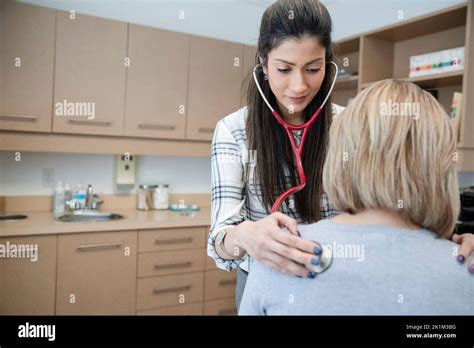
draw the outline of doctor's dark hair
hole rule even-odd
[[[247,89],[246,102],[248,109],[248,116],[246,125],[248,149],[256,152],[256,163],[248,162],[245,181],[247,195],[254,185],[257,176],[261,187],[261,203],[270,214],[272,205],[280,194],[290,187],[296,186],[299,180],[289,139],[284,129],[275,119],[259,93],[251,72],[247,77],[249,81]],[[286,40],[296,40],[308,37],[317,40],[325,49],[326,73],[319,91],[304,111],[305,122],[309,120],[329,92],[335,72],[334,66],[329,63],[333,58],[333,49],[331,37],[332,23],[330,15],[323,4],[315,0],[280,0],[268,7],[262,17],[255,64],[260,63],[259,56],[262,58],[263,64],[267,68],[268,53]],[[309,129],[302,155],[302,160],[307,180],[305,188],[294,195],[294,207],[305,224],[321,220],[322,174],[328,139],[328,132],[332,116],[331,105],[330,97],[318,118]],[[276,99],[264,77],[263,69],[258,68],[257,77],[263,92],[273,107],[281,114]],[[286,167],[289,174],[289,181],[285,176]],[[250,182],[250,174],[254,172],[253,182]],[[282,205],[290,206],[288,198]],[[251,171],[250,164],[255,166]]]

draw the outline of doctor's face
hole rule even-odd
[[[297,124],[302,124],[303,111],[317,94],[324,79],[325,73],[325,49],[315,37],[306,37],[298,40],[290,39],[283,41],[280,45],[269,52],[267,69],[263,70],[268,74],[268,80],[270,87],[276,98],[283,117],[290,123]]]

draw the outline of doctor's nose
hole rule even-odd
[[[303,93],[308,89],[308,85],[305,80],[305,77],[301,74],[297,73],[293,78],[290,84],[290,89],[295,95],[299,95]]]

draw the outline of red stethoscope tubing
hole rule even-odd
[[[334,87],[337,77],[338,67],[332,60],[331,63],[335,66],[336,70],[335,76],[328,94],[321,105],[307,122],[301,125],[292,125],[284,121],[277,111],[273,109],[263,93],[256,77],[256,70],[261,64],[256,65],[253,70],[253,74],[255,82],[262,97],[272,112],[273,115],[280,125],[282,125],[286,132],[290,141],[299,178],[299,184],[287,190],[278,197],[272,208],[272,213],[278,211],[283,201],[293,194],[303,189],[306,184],[306,177],[303,166],[302,159],[302,153],[309,128],[316,120],[320,114],[330,95]],[[294,130],[300,130],[303,129],[303,133],[300,142],[299,146],[297,146],[292,132]]]
[[[321,112],[323,108],[319,107],[313,115],[309,121],[302,125],[297,126],[286,123],[276,111],[271,112],[277,120],[284,128],[287,134],[290,141],[296,165],[299,178],[299,184],[287,190],[277,198],[276,202],[272,205],[272,213],[278,211],[283,201],[293,194],[301,190],[305,187],[306,183],[306,177],[302,161],[302,152],[304,148],[305,140],[309,130],[309,127],[314,123]],[[294,130],[299,130],[304,129],[300,142],[299,147],[297,146],[293,135],[291,131]]]

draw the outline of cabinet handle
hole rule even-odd
[[[89,125],[91,125],[96,126],[94,125],[101,126],[109,126],[113,123],[109,121],[99,121],[81,120],[75,120],[69,119],[68,122],[72,124]]]
[[[192,242],[193,238],[188,237],[186,238],[175,238],[173,239],[155,240],[155,244],[161,245],[172,244],[177,244],[188,243]]]
[[[191,289],[191,285],[187,285],[185,286],[166,288],[154,288],[153,290],[153,294],[157,294],[173,292],[180,291],[186,291]]]
[[[213,128],[198,128],[198,132],[201,133],[213,133],[215,129]]]
[[[176,129],[176,126],[168,125],[150,124],[140,124],[139,123],[138,128],[143,129],[152,129],[163,130],[167,130],[171,131]]]
[[[173,268],[190,267],[192,264],[193,263],[189,261],[187,262],[176,263],[164,264],[158,264],[153,267],[156,269],[162,269]]]
[[[237,313],[236,309],[234,308],[230,309],[226,309],[220,310],[218,311],[218,315],[227,315],[232,314],[236,315]]]
[[[0,117],[0,119],[6,119],[20,121],[36,121],[37,117],[38,116],[28,115],[23,115],[5,114],[1,114]]]
[[[104,249],[116,249],[122,246],[122,243],[106,243],[102,244],[97,244],[85,245],[81,245],[77,246],[77,250],[80,251],[86,251]]]
[[[219,286],[235,285],[236,283],[236,279],[231,279],[229,280],[220,280],[219,282]]]

